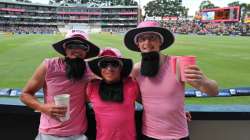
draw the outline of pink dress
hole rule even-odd
[[[135,116],[135,102],[139,91],[137,83],[130,78],[124,80],[124,84],[123,88],[124,94],[124,99],[122,103],[104,101],[100,98],[99,94],[99,90],[100,80],[95,80],[90,82],[87,87],[87,95],[90,101],[93,105],[93,109],[95,113],[96,125],[97,132],[96,139],[97,140],[136,140]]]
[[[187,121],[185,116],[184,103],[185,96],[184,95],[184,84],[176,80],[176,74],[174,73],[175,61],[175,57],[171,56],[165,56],[165,63],[161,67],[157,76],[151,78],[140,75],[140,68],[134,69],[135,77],[139,85],[141,93],[143,108],[144,108],[143,115],[143,126],[142,124],[143,129],[142,133],[147,136],[153,138],[165,140],[174,139],[179,139],[188,136],[188,130]]]
[[[58,136],[70,136],[82,134],[87,130],[87,125],[86,110],[84,100],[85,96],[85,87],[87,83],[92,76],[92,75],[88,68],[83,79],[77,82],[73,82],[67,79],[65,75],[65,66],[62,58],[54,58],[50,59],[45,59],[43,63],[45,64],[47,71],[45,78],[44,88],[44,103],[53,103],[54,101],[53,97],[56,95],[63,93],[61,92],[66,92],[70,94],[70,118],[68,121],[62,122],[56,120],[45,114],[41,114],[39,130],[40,133]]]

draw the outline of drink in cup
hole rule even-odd
[[[184,82],[186,81],[186,78],[184,72],[185,68],[190,65],[196,65],[196,56],[182,56],[177,59],[179,59],[178,63],[179,61],[180,76],[180,80]]]
[[[70,95],[68,94],[61,94],[54,96],[54,100],[56,105],[58,106],[67,107],[67,109],[66,113],[64,117],[60,117],[59,120],[63,122],[64,121],[65,121],[69,120],[70,116],[69,109],[70,111]]]

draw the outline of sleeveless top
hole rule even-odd
[[[185,114],[184,105],[185,94],[184,93],[184,83],[180,82],[176,80],[176,75],[174,72],[175,68],[175,64],[176,56],[165,56],[165,61],[160,68],[158,74],[154,77],[145,77],[140,74],[140,69],[136,69],[134,73],[135,78],[139,85],[141,93],[143,108],[144,108],[143,115],[143,123],[142,127],[143,127],[142,133],[147,136],[158,139],[165,140],[179,139],[188,136],[188,129],[187,122]]]
[[[89,99],[90,102],[92,103],[96,121],[96,129],[97,131],[96,140],[136,140],[135,116],[135,102],[139,92],[139,89],[137,83],[130,78],[123,80],[124,85],[123,90],[124,99],[121,103],[109,101],[104,101],[100,98],[99,93],[99,86],[101,81],[99,80],[95,80],[90,82],[87,86],[87,95]]]
[[[53,96],[67,92],[70,96],[70,119],[64,122],[60,122],[45,114],[41,113],[39,132],[45,134],[60,136],[69,136],[81,134],[86,132],[87,127],[87,123],[85,103],[85,88],[86,84],[92,76],[92,74],[88,67],[85,73],[83,78],[79,81],[75,81],[68,80],[65,74],[65,64],[63,58],[53,58],[49,59],[46,59],[42,62],[46,65],[46,73],[44,87],[43,86],[44,94],[44,103],[53,103],[54,101]]]

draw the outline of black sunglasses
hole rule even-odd
[[[69,42],[65,44],[66,48],[70,49],[74,49],[79,48],[87,52],[89,50],[89,46],[88,45],[83,43],[84,42],[76,42],[73,41]]]
[[[121,66],[122,66],[122,62],[121,62],[118,60],[101,60],[100,62],[99,60],[98,67],[101,68],[107,68],[109,66],[113,68],[117,68]]]

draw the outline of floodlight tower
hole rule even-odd
[[[138,0],[138,24],[141,22],[142,18],[142,11],[141,2],[142,1]]]

